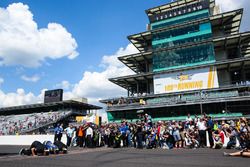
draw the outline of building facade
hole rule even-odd
[[[134,121],[138,118],[137,111],[142,110],[152,116],[154,121],[163,120],[179,120],[184,119],[189,112],[193,116],[206,113],[217,119],[235,118],[249,115],[250,99],[250,32],[239,32],[243,11],[243,9],[239,9],[225,13],[221,13],[218,6],[215,5],[215,0],[180,0],[146,10],[150,22],[147,26],[147,31],[140,33],[128,36],[129,41],[141,52],[136,54],[124,56],[117,58],[136,73],[134,75],[112,78],[109,80],[127,90],[127,97],[123,97],[100,100],[107,105],[108,120],[112,122],[118,122],[122,119]]]

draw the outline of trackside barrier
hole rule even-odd
[[[32,145],[30,144],[34,141],[38,141],[42,142],[46,140],[52,141],[53,143],[54,139],[54,135],[12,135],[10,136],[0,136],[0,145]],[[62,142],[65,143],[67,139],[65,133],[62,137]]]

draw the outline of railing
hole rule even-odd
[[[207,91],[209,90],[192,93],[182,94],[177,94],[161,96],[157,97],[153,96],[149,97],[145,96],[146,97],[139,97],[131,102],[131,100],[126,100],[125,98],[125,102],[120,104],[109,104],[107,107],[107,111],[118,110],[138,108],[147,108],[155,106],[163,106],[172,105],[187,104],[198,103],[206,101],[212,101],[225,100],[228,98],[246,97],[250,96],[250,91],[247,91],[239,92],[238,89],[232,89],[230,90],[219,90]]]
[[[158,94],[156,95],[163,96],[170,96],[176,94],[191,94],[195,92],[198,93],[202,91],[203,92],[208,92],[224,90],[232,89],[236,89],[244,87],[250,87],[250,81],[223,81],[225,82],[220,82],[219,85],[220,85],[219,88],[208,89],[204,90],[195,90],[182,92],[178,92],[165,94]],[[148,99],[156,96],[155,94],[151,92],[152,93],[147,93],[143,92],[143,93],[136,94],[132,94],[128,97],[127,98],[123,97],[122,98],[125,101],[124,104],[131,104],[131,101],[135,101],[136,100],[139,102],[138,98],[139,99]],[[117,105],[121,99],[121,98],[113,97],[112,98],[101,100],[100,101],[101,103],[105,103],[108,104],[113,103],[113,105]],[[235,84],[232,84],[233,83]]]

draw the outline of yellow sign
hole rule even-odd
[[[175,92],[186,91],[204,89],[215,88],[219,87],[216,67],[212,67],[190,70],[179,72],[163,74],[155,75],[154,78],[154,88],[155,94],[166,93]]]
[[[203,81],[196,81],[194,82],[189,82],[174,84],[166,85],[165,87],[165,91],[171,91],[175,90],[175,89],[179,91],[183,90],[192,89],[201,89],[203,86]]]
[[[83,121],[84,117],[82,116],[76,116],[76,120],[78,123]]]

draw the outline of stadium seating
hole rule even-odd
[[[28,132],[32,130],[54,122],[56,122],[70,113],[72,111],[59,111],[55,112],[37,113],[28,114],[16,115],[4,116],[0,116],[0,135],[13,135],[22,134],[22,132]]]

